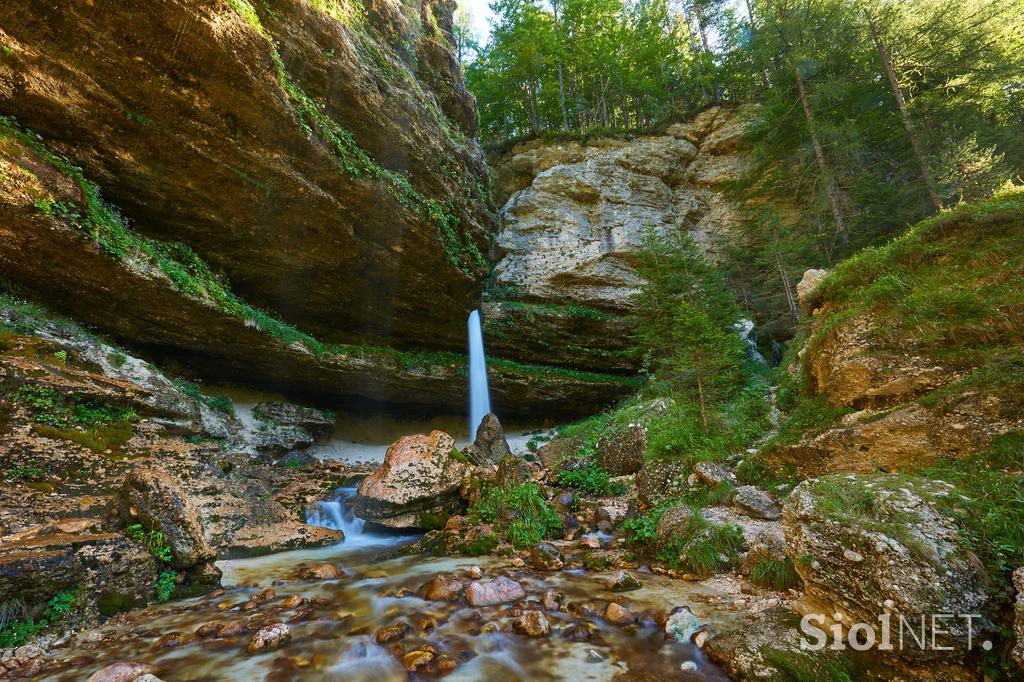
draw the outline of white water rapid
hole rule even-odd
[[[484,416],[491,412],[488,384],[487,379],[486,358],[484,349],[482,329],[479,310],[475,310],[470,313],[468,320],[469,366],[470,395],[469,408],[469,428],[470,440],[475,439],[477,429]]]

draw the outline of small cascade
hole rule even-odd
[[[481,421],[491,410],[487,377],[486,360],[480,315],[479,310],[475,310],[470,313],[468,320],[469,366],[470,399],[469,406],[469,428],[470,440],[475,440],[476,431]]]
[[[749,319],[744,318],[736,322],[734,326],[737,333],[744,341],[748,346],[748,353],[755,361],[763,365],[767,364],[765,359],[757,348],[757,344],[754,335],[755,325],[753,321]]]
[[[305,520],[307,524],[341,531],[345,537],[341,547],[346,550],[359,550],[365,548],[375,548],[391,546],[405,543],[417,536],[406,534],[383,534],[367,529],[365,520],[356,515],[353,501],[356,495],[357,486],[338,488],[331,498],[317,502],[307,507],[305,513]]]
[[[336,492],[336,496],[330,499],[317,502],[306,508],[306,524],[342,531],[347,538],[363,535],[365,521],[356,516],[353,506],[350,501],[355,492],[355,488],[343,488]]]

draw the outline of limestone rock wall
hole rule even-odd
[[[721,191],[722,184],[737,177],[747,165],[742,148],[744,121],[751,111],[713,107],[688,122],[669,125],[663,134],[621,139],[555,142],[531,141],[492,161],[495,199],[501,205],[502,228],[496,244],[500,255],[484,309],[488,349],[520,359],[555,357],[558,363],[617,371],[635,370],[637,360],[628,358],[628,326],[622,320],[641,281],[635,270],[636,257],[649,230],[663,232],[676,227],[687,230],[712,258],[736,219]],[[534,322],[511,331],[508,318],[515,313],[530,312]]]

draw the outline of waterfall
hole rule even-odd
[[[753,337],[753,333],[755,329],[754,321],[744,318],[738,321],[734,326],[737,333],[740,337],[747,344],[749,355],[758,363],[764,365],[766,361],[762,354],[758,351],[756,341]]]
[[[469,366],[470,399],[469,404],[469,432],[471,440],[475,439],[477,429],[484,416],[491,412],[482,329],[479,310],[475,310],[470,313],[468,320]]]
[[[332,499],[322,500],[306,508],[306,523],[310,525],[319,526],[342,531],[347,539],[362,535],[365,521],[356,516],[351,503],[351,499],[355,494],[355,487],[338,489]]]

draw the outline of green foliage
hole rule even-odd
[[[622,493],[625,489],[620,485],[613,485],[610,480],[608,472],[598,466],[593,460],[587,459],[582,465],[576,468],[564,469],[557,474],[556,479],[557,484],[570,489],[601,497]]]
[[[174,592],[176,585],[177,573],[174,571],[165,571],[160,573],[155,585],[155,589],[157,601],[162,603],[170,600]]]
[[[628,519],[623,524],[623,531],[627,545],[635,555],[650,561],[657,561],[700,577],[707,577],[723,571],[735,564],[744,545],[741,528],[732,524],[718,524],[704,519],[697,508],[680,533],[663,542],[658,537],[657,526],[661,516],[673,504],[667,503],[652,510],[647,514]]]
[[[13,394],[13,400],[24,405],[33,411],[33,422],[57,429],[68,429],[72,427],[84,427],[92,431],[95,437],[99,430],[111,427],[122,427],[117,429],[119,435],[123,434],[124,426],[130,431],[132,422],[138,417],[131,408],[121,408],[75,393],[70,394],[60,393],[49,387],[30,384],[18,388]]]
[[[173,383],[181,392],[194,399],[201,402],[211,409],[221,412],[230,416],[236,416],[234,405],[230,398],[226,396],[213,396],[202,393],[201,387],[197,384],[180,379],[176,379]]]
[[[31,637],[78,609],[80,604],[80,595],[75,591],[63,591],[54,596],[43,610],[39,620],[24,616],[24,604],[17,600],[4,602],[0,612],[0,649],[16,648],[22,645]]]
[[[482,521],[492,524],[499,537],[518,548],[526,547],[547,538],[555,536],[561,531],[562,523],[560,516],[548,505],[535,484],[526,483],[508,488],[495,487],[486,491],[480,499],[469,511],[470,518],[474,523]]]
[[[162,531],[154,529],[147,529],[141,524],[133,524],[124,529],[126,536],[147,548],[154,557],[163,562],[170,562],[173,558],[173,552],[170,546],[167,545]]]
[[[989,578],[988,592],[995,600],[1008,601],[1014,595],[1010,577],[1013,570],[1024,564],[1024,473],[1020,469],[1005,471],[996,470],[987,465],[991,454],[1006,445],[1001,444],[969,461],[942,461],[920,468],[916,473],[952,483],[967,500],[955,495],[937,496],[933,501],[956,521],[961,531],[960,538],[963,549],[974,553],[985,565]]]
[[[768,678],[774,682],[855,682],[855,679],[847,669],[845,662],[830,658],[828,654],[821,654],[814,656],[790,650],[764,649],[761,654],[765,662],[776,669],[778,674]]]
[[[550,5],[533,0],[502,0],[493,6],[497,19],[489,41],[464,68],[467,85],[477,98],[480,115],[480,134],[485,143],[496,144],[527,135],[569,136],[587,132],[608,132],[648,127],[699,97],[704,82],[693,82],[699,75],[698,60],[710,62],[710,55],[686,40],[683,20],[662,1],[626,3],[622,0],[564,0]]]
[[[750,580],[755,584],[780,591],[795,588],[799,585],[799,577],[791,561],[787,556],[782,561],[766,557],[756,561],[750,568]]]

